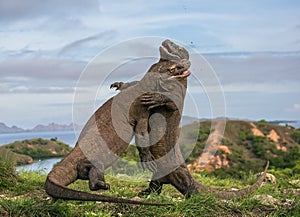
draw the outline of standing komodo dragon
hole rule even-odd
[[[145,123],[145,117],[148,124],[148,106],[139,104],[138,97],[147,92],[152,92],[161,90],[164,91],[164,84],[171,79],[176,79],[176,77],[183,77],[189,74],[187,70],[190,65],[189,61],[182,60],[180,61],[163,61],[161,60],[152,66],[142,80],[135,85],[123,91],[103,104],[93,115],[89,120],[83,129],[74,148],[48,175],[45,184],[45,189],[48,194],[54,198],[73,200],[99,201],[108,202],[125,203],[149,205],[164,205],[166,204],[151,203],[88,193],[67,188],[67,186],[78,179],[89,180],[89,186],[90,190],[109,189],[110,186],[104,181],[104,170],[108,167],[120,157],[127,147],[133,136],[133,130],[139,132],[136,126],[139,123]],[[140,155],[142,159],[153,159],[150,152],[144,152]],[[154,172],[154,165],[150,162],[147,166]],[[142,134],[148,132],[147,126],[143,126]],[[139,114],[142,114],[141,118],[141,122],[139,122]],[[171,91],[176,91],[176,84]],[[169,50],[171,56],[173,51]],[[158,107],[164,104],[159,104]]]
[[[179,80],[184,88],[183,94],[181,94],[181,98],[177,98],[175,103],[172,97],[172,92],[168,95],[164,93],[150,93],[144,94],[141,98],[142,104],[149,106],[150,110],[150,116],[153,115],[150,133],[149,135],[150,143],[149,141],[151,155],[155,158],[155,162],[157,169],[154,173],[148,188],[138,194],[141,195],[147,195],[153,192],[161,193],[163,184],[171,184],[189,199],[192,193],[196,193],[201,191],[214,193],[218,197],[228,199],[240,198],[250,194],[260,186],[266,174],[269,163],[266,166],[263,175],[250,187],[236,191],[220,191],[197,182],[191,175],[187,168],[178,143],[179,131],[179,127],[187,84],[187,76],[185,76]],[[162,44],[163,45],[160,49],[161,61],[179,61],[183,59],[189,60],[189,54],[185,49],[166,39]],[[116,82],[112,85],[123,91],[133,83]],[[165,119],[166,126],[162,123],[161,119],[162,115]],[[142,145],[137,143],[138,150]],[[171,52],[176,50],[179,52]]]

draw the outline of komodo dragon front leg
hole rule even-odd
[[[78,178],[84,180],[89,180],[89,186],[90,190],[95,191],[100,189],[105,190],[106,190],[110,189],[110,185],[105,182],[104,176],[104,172],[105,168],[103,167],[96,167],[90,160],[84,159],[80,161],[77,164]]]
[[[139,120],[136,125],[134,129],[135,129],[135,139],[138,151],[139,151],[139,155],[141,162],[141,166],[144,170],[147,169],[151,171],[152,172],[156,172],[156,170],[157,170],[154,156],[151,154],[149,145],[149,136],[141,135],[143,133],[143,129],[141,132],[141,129],[145,128],[145,125],[148,125],[148,120],[147,118],[147,120],[143,120],[143,122],[147,121],[147,123],[141,123]],[[111,89],[114,88],[121,91],[133,86],[137,84],[138,82],[139,81],[135,81],[126,83],[122,82],[114,82],[110,87]]]

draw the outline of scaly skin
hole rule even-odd
[[[88,193],[74,190],[66,187],[78,179],[84,179],[89,180],[89,186],[91,190],[109,189],[109,185],[104,181],[104,170],[108,167],[120,157],[127,147],[133,136],[133,130],[140,119],[144,119],[148,120],[148,113],[147,106],[142,106],[136,98],[136,92],[141,94],[147,91],[157,91],[164,83],[164,79],[160,80],[161,75],[167,74],[167,78],[171,78],[175,73],[184,72],[186,67],[190,67],[188,61],[179,62],[182,64],[161,60],[150,68],[150,74],[145,76],[139,83],[128,89],[123,91],[103,104],[93,115],[89,120],[82,131],[74,149],[48,174],[45,184],[45,189],[48,194],[54,198],[70,200],[79,200],[96,201],[150,205],[165,205],[167,204],[149,203],[145,202]],[[174,64],[179,65],[177,70],[173,70]],[[141,117],[137,114],[146,114],[146,117]],[[142,155],[152,154],[148,151],[143,153]],[[131,104],[127,105],[128,101]],[[162,106],[162,104],[156,106]]]
[[[90,159],[87,159],[86,152],[82,151],[83,146],[89,143],[83,143],[83,145],[79,141],[71,152],[48,174],[45,184],[45,189],[48,194],[54,198],[59,199],[72,200],[95,201],[122,203],[149,205],[161,205],[163,204],[149,203],[141,201],[136,201],[128,199],[118,198],[73,190],[66,187],[78,179],[89,179],[91,190],[108,189],[109,185],[105,183],[103,175],[104,170],[102,170],[97,164],[97,168],[94,164],[90,163]],[[100,107],[89,121],[82,133],[79,140],[84,139],[90,140],[90,138],[84,138],[86,137],[93,136],[95,130],[101,130],[101,134],[105,140],[108,148],[119,156],[124,152],[129,143],[120,139],[113,129],[111,118],[109,118],[112,99],[109,99],[104,105]],[[103,169],[106,168],[113,163],[116,158],[111,158],[113,159],[103,161]],[[102,123],[106,123],[104,128]],[[100,146],[106,144],[97,144]],[[101,155],[98,151],[96,154]],[[95,124],[94,118],[97,120]],[[94,148],[93,146],[88,148]]]

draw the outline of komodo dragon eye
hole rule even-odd
[[[168,68],[169,72],[174,73],[177,67],[177,65],[172,65],[172,66]]]

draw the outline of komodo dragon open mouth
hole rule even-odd
[[[172,76],[171,78],[181,79],[187,77],[191,74],[189,70],[188,70],[191,64],[189,60],[189,55],[186,49],[176,44],[169,40],[166,40],[162,42],[162,44],[159,49],[160,49],[161,58],[170,61],[174,62],[173,66],[169,68],[169,71]]]
[[[177,73],[170,78],[173,78],[181,79],[187,77],[192,73],[188,70],[185,70],[185,71],[178,73]]]

